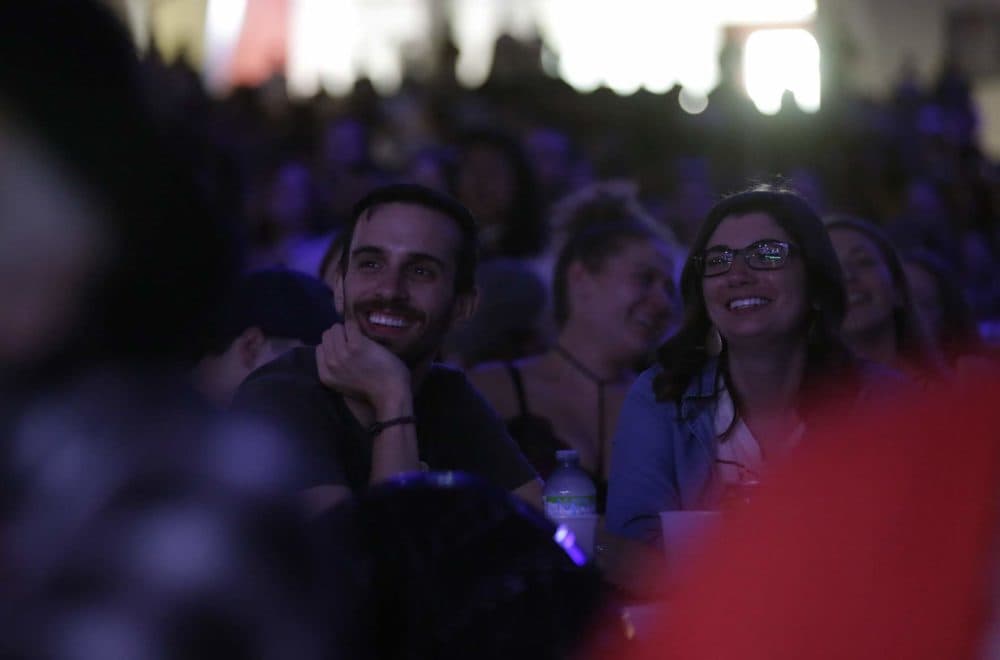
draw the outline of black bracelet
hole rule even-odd
[[[368,427],[367,431],[370,437],[374,438],[387,428],[398,425],[409,424],[415,424],[417,420],[415,416],[404,416],[374,423]]]

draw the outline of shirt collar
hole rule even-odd
[[[693,378],[682,396],[681,407],[682,414],[685,418],[693,416],[707,404],[715,399],[718,390],[717,383],[719,371],[719,358],[709,356],[700,372]]]

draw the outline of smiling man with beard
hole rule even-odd
[[[423,469],[463,471],[479,475],[539,506],[541,499],[541,483],[507,434],[501,421],[460,372],[432,363],[453,323],[469,318],[476,304],[474,277],[477,261],[476,223],[467,209],[451,198],[418,185],[398,184],[376,189],[357,204],[345,231],[345,249],[334,279],[335,304],[345,321],[327,330],[319,347],[296,349],[251,375],[236,394],[236,407],[272,419],[315,458],[310,482],[303,485],[308,505],[315,510],[326,509],[354,492],[398,475]]]

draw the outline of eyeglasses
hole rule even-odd
[[[721,275],[727,272],[731,269],[737,255],[742,254],[748,267],[755,270],[774,270],[784,268],[790,256],[796,248],[787,242],[770,239],[765,239],[756,242],[745,248],[739,249],[724,247],[711,247],[696,257],[696,262],[701,271],[703,277],[711,277]]]

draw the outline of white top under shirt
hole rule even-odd
[[[733,401],[720,375],[718,387],[717,404],[714,419],[714,430],[719,441],[717,447],[717,474],[723,487],[735,485],[743,486],[757,483],[770,460],[765,458],[759,443],[741,417],[732,425],[735,412]],[[790,449],[800,442],[805,431],[805,424],[801,421],[792,433],[786,446]]]

